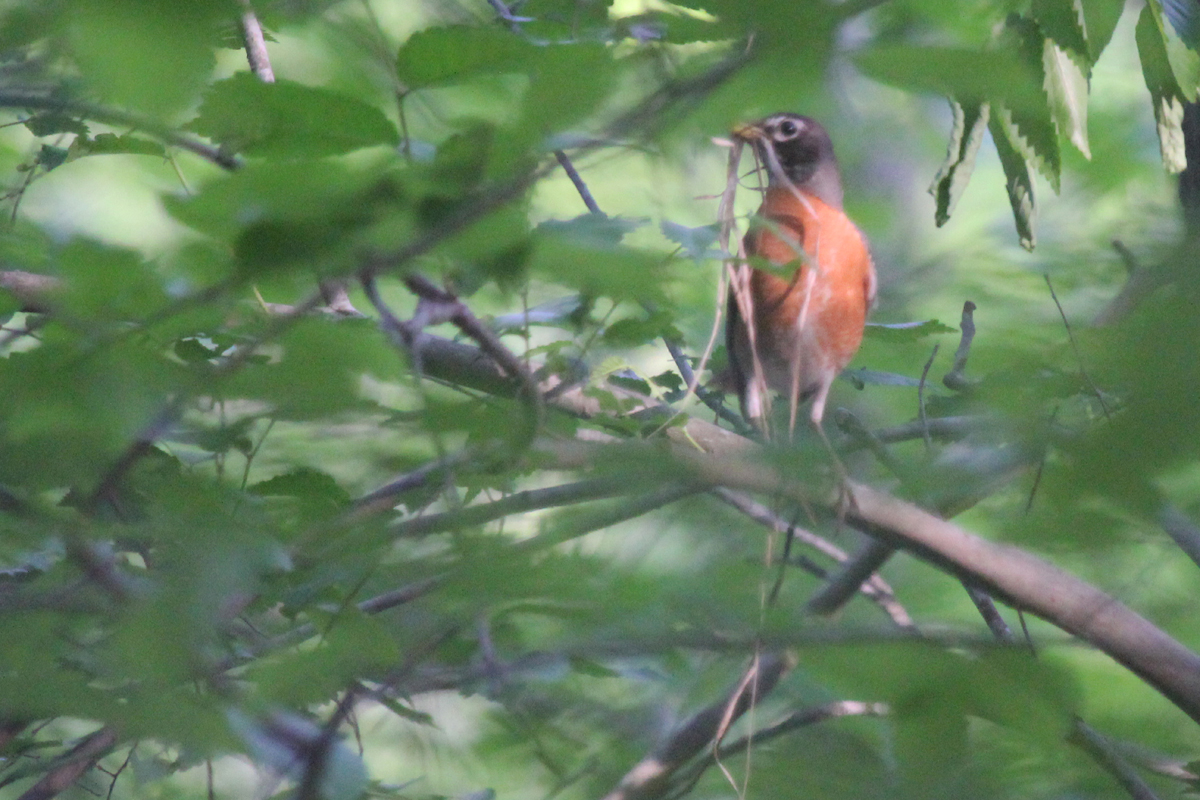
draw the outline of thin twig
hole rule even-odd
[[[525,363],[505,347],[498,337],[471,312],[455,295],[414,272],[404,278],[405,285],[420,299],[412,321],[402,322],[390,309],[379,293],[373,271],[364,270],[361,277],[363,288],[369,300],[379,313],[382,325],[397,343],[413,356],[415,371],[420,374],[423,329],[428,325],[449,321],[465,334],[476,341],[481,351],[487,354],[518,386],[527,411],[525,428],[517,444],[522,447],[531,442],[541,424],[543,403],[537,382]]]
[[[1081,720],[1076,720],[1074,727],[1068,737],[1068,741],[1077,746],[1091,757],[1103,768],[1113,776],[1134,800],[1158,800],[1158,797],[1109,742],[1107,738]]]
[[[927,453],[932,451],[932,438],[929,429],[924,396],[924,392],[928,375],[941,345],[935,343],[930,356],[924,366],[918,385],[918,405],[919,417],[922,428],[922,433]]]
[[[554,155],[579,194],[584,204],[591,213],[603,216],[603,213],[587,186],[569,158],[563,150],[555,150]]]
[[[744,714],[750,707],[750,696],[746,689],[748,671],[728,695],[695,715],[625,774],[616,788],[605,796],[604,800],[649,800],[662,796],[668,788],[670,776],[687,762],[710,746],[721,728]],[[782,654],[766,653],[753,666],[755,693],[759,699],[771,691],[792,664]]]
[[[32,787],[22,794],[17,800],[49,800],[67,789],[117,744],[118,737],[114,728],[106,726],[90,734],[58,760],[58,764]]]
[[[171,129],[151,118],[133,113],[73,99],[57,94],[47,94],[16,89],[5,89],[0,92],[0,107],[48,110],[94,120],[103,124],[138,129],[165,143],[191,152],[227,170],[237,169],[241,164],[236,158],[213,146]]]
[[[87,502],[86,507],[94,513],[102,503],[111,503],[120,514],[117,491],[121,481],[137,462],[153,449],[155,442],[167,433],[178,419],[183,410],[182,396],[176,396],[166,403],[157,415],[138,435],[100,480]]]
[[[1050,276],[1046,272],[1044,279],[1064,325],[1072,349],[1076,358],[1081,376],[1099,402],[1106,419],[1111,419],[1111,414],[1100,390],[1092,380],[1086,369],[1071,327],[1060,302],[1053,287]]]

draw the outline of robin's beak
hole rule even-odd
[[[733,138],[748,142],[752,142],[760,139],[765,135],[763,130],[757,123],[743,123],[735,127],[732,132]]]

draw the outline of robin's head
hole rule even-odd
[[[752,145],[760,161],[767,169],[771,186],[789,182],[796,187],[811,192],[832,205],[841,207],[842,193],[836,160],[830,136],[821,124],[809,117],[790,113],[778,113],[753,123],[741,125],[733,131],[733,136]]]

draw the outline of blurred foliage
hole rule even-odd
[[[37,298],[0,292],[0,798],[19,797],[80,766],[68,796],[598,797],[690,716],[727,696],[761,641],[783,642],[796,665],[725,738],[752,737],[704,771],[707,748],[659,796],[999,798],[1123,797],[1122,785],[1069,741],[1076,716],[1096,726],[1135,765],[1195,760],[1200,736],[1185,715],[1120,667],[1031,619],[1031,649],[996,645],[956,579],[904,554],[883,571],[926,639],[914,641],[861,596],[834,620],[803,612],[820,579],[792,569],[768,602],[780,568],[764,565],[766,529],[708,495],[684,494],[669,459],[617,453],[572,476],[510,451],[527,409],[467,375],[425,374],[421,347],[396,347],[408,329],[379,318],[422,314],[403,279],[419,273],[448,287],[538,375],[581,386],[602,412],[588,420],[547,413],[543,435],[648,435],[661,420],[620,417],[631,389],[707,418],[663,344],[700,368],[710,334],[721,253],[715,220],[725,152],[710,144],[735,122],[787,108],[821,117],[837,142],[851,214],[871,237],[882,283],[875,324],[834,399],[874,430],[925,418],[963,426],[925,442],[919,430],[890,444],[891,469],[840,432],[853,474],[930,508],[957,511],[972,530],[1040,551],[1134,607],[1187,645],[1200,648],[1196,568],[1162,529],[1200,513],[1197,234],[1179,225],[1172,174],[1188,166],[1185,109],[1200,88],[1200,7],[1192,0],[870,0],[414,2],[291,0],[256,3],[277,80],[268,85],[247,69],[235,0],[6,0],[0,4],[0,170],[8,184],[0,277],[29,271],[58,281]],[[887,713],[774,729],[788,715],[843,699],[889,704]],[[351,302],[368,313],[289,315],[272,303],[320,304],[317,279],[349,280]],[[826,457],[808,438],[773,462],[809,475]],[[851,552],[861,540],[834,520],[811,520],[818,533]],[[1108,304],[1126,282],[1121,253],[1143,291],[1118,315]],[[969,299],[977,336],[956,363],[961,308]],[[1186,781],[1143,770],[1160,797],[1181,797]],[[555,154],[577,167],[600,210],[586,206]],[[783,520],[807,525],[809,512],[763,499]],[[378,306],[354,282],[365,269],[378,277]],[[805,551],[806,563],[833,570],[829,555]],[[704,379],[724,360],[718,345]]]

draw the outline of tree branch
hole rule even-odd
[[[134,128],[150,135],[166,144],[188,151],[226,170],[236,170],[241,164],[235,157],[222,152],[218,148],[171,129],[149,117],[82,101],[78,101],[60,94],[50,94],[14,89],[2,89],[0,93],[0,108],[34,109],[57,112],[89,119],[112,126]]]
[[[115,747],[118,740],[117,734],[114,728],[106,726],[88,735],[77,745],[56,761],[56,765],[40,780],[20,796],[18,800],[49,800],[67,789],[86,772]]]
[[[711,745],[731,723],[747,711],[757,700],[771,691],[785,672],[792,666],[782,654],[767,653],[755,659],[736,686],[725,697],[696,714],[625,774],[616,788],[605,796],[604,800],[651,800],[662,796],[667,789],[670,776],[692,758]]]

